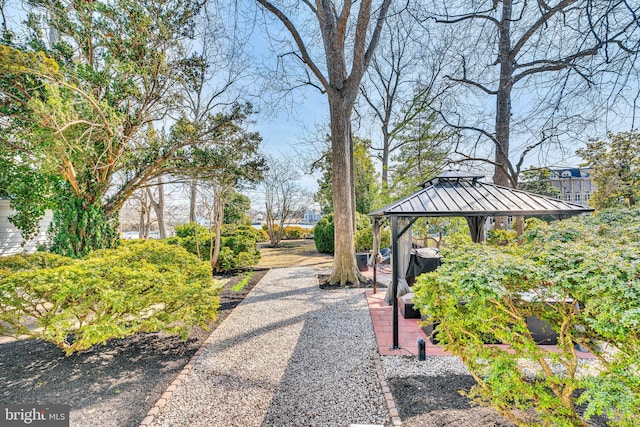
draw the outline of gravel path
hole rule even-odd
[[[374,366],[375,339],[363,289],[320,290],[315,281],[316,271],[312,268],[272,269],[246,298],[211,335],[212,342],[193,364],[193,369],[177,388],[152,425],[172,427],[181,426],[348,426],[352,424],[390,424],[388,411]]]

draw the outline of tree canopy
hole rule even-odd
[[[637,204],[640,196],[640,133],[636,131],[613,134],[609,132],[607,140],[600,140],[588,142],[585,147],[576,152],[585,160],[585,164],[594,168],[593,179],[597,187],[590,201],[596,208],[605,208],[619,206],[631,207]]]
[[[194,21],[202,4],[189,0],[171,0],[132,2],[120,0],[113,2],[60,2],[34,1],[27,25],[28,38],[7,38],[0,46],[0,144],[3,155],[2,161],[13,166],[2,180],[2,192],[12,198],[24,231],[29,234],[46,204],[54,205],[54,249],[63,254],[78,256],[97,248],[113,246],[116,214],[126,199],[137,189],[156,177],[188,165],[180,160],[186,148],[203,144],[225,144],[242,140],[257,142],[255,135],[245,134],[242,125],[251,113],[251,107],[239,104],[207,115],[206,119],[196,123],[180,117],[168,131],[153,128],[178,109],[180,94],[178,83],[192,75],[199,64],[187,57],[185,44],[194,35]],[[32,188],[19,188],[11,182],[19,177],[25,180],[31,173],[39,179]]]

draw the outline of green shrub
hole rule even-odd
[[[371,225],[361,230],[357,230],[355,236],[355,240],[356,252],[365,252],[373,250],[373,228]],[[390,247],[390,230],[387,228],[382,228],[380,236],[381,239],[380,248]]]
[[[7,269],[15,272],[20,271],[30,271],[35,269],[50,268],[54,268],[71,264],[75,261],[67,257],[55,254],[43,252],[37,252],[29,255],[23,254],[5,257],[0,257],[0,269]]]
[[[270,240],[268,232],[264,229],[260,229],[256,231],[258,232],[258,237],[257,241],[260,242],[266,242]]]
[[[329,214],[322,218],[316,225],[313,230],[313,233],[316,249],[320,253],[334,253],[334,224],[333,222],[334,214]],[[364,229],[372,227],[371,220],[367,215],[356,213],[356,234],[354,235],[354,239],[358,238],[357,232]]]
[[[638,424],[640,417],[640,262],[640,216],[637,211],[603,213],[556,222],[547,226],[541,224],[528,230],[525,244],[520,247],[470,244],[444,251],[445,263],[434,272],[423,275],[417,281],[414,300],[430,323],[435,321],[438,340],[450,351],[461,358],[477,381],[469,396],[477,402],[491,404],[503,415],[518,424],[561,425],[585,425],[593,414],[605,415],[611,425],[629,426]],[[534,316],[548,323],[558,335],[558,353],[551,353],[536,344],[527,327],[526,318]],[[590,376],[577,375],[579,361],[574,343],[588,349],[601,361],[601,372]],[[483,339],[487,334],[508,345],[509,350],[484,345]],[[528,374],[523,367],[522,360],[539,367],[536,375]],[[536,414],[533,420],[523,419],[531,410]],[[576,412],[577,404],[583,405],[584,414]],[[615,350],[610,352],[603,351],[607,346]]]
[[[183,224],[175,226],[174,230],[176,236],[180,238],[193,237],[195,236],[195,231],[197,227],[197,230],[199,239],[203,240],[208,239],[210,234],[209,229],[201,225],[197,225],[192,222],[189,223]]]
[[[298,226],[285,226],[284,232],[282,236],[282,240],[293,240],[310,238],[313,230],[303,228]],[[270,240],[266,225],[263,225],[261,230],[265,236],[262,241],[268,241]],[[274,225],[274,232],[278,232],[280,228],[278,225]]]
[[[14,269],[4,268],[0,274],[0,334],[14,336],[25,335],[54,343],[68,355],[114,338],[120,338],[140,332],[164,331],[179,334],[185,339],[192,326],[207,327],[215,318],[217,307],[219,286],[213,282],[209,266],[179,247],[156,241],[128,244],[118,249],[98,250],[79,260],[52,259],[46,266],[34,255],[34,260],[27,260],[34,267],[28,271],[17,265]],[[35,319],[35,328],[27,326]]]
[[[257,243],[262,237],[262,233],[250,225],[224,224],[222,228],[220,253],[215,268],[216,272],[223,272],[248,268],[258,263],[260,254],[257,248]],[[198,226],[198,238],[196,242],[195,233],[196,228],[194,223],[176,226],[176,236],[165,240],[168,244],[181,246],[194,255],[199,255],[201,260],[210,260],[210,252],[212,241],[212,235],[206,227]]]
[[[311,237],[311,230],[307,229],[297,226],[286,226],[285,231],[283,238],[289,240],[306,239]]]
[[[329,214],[321,219],[315,226],[313,231],[316,250],[320,253],[333,253],[334,249],[334,231],[333,214]]]
[[[222,247],[230,249],[233,256],[231,260],[225,260],[224,266],[218,262],[219,271],[225,271],[243,269],[254,265],[258,263],[260,259],[260,253],[257,248],[257,241],[260,235],[259,231],[251,226],[227,225],[223,227]]]
[[[505,246],[517,244],[517,232],[513,230],[489,229],[486,233],[486,243],[499,246]]]

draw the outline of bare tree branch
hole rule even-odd
[[[309,67],[326,91],[330,90],[330,85],[322,73],[308,53],[306,46],[294,24],[290,20],[283,12],[267,0],[255,0],[279,19],[291,34],[300,52],[303,62]]]

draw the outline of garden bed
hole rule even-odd
[[[137,334],[128,338],[112,340],[105,345],[65,357],[63,352],[52,344],[31,339],[0,344],[0,403],[7,404],[35,403],[42,404],[66,404],[71,406],[71,426],[138,426],[151,408],[212,331],[193,330],[187,341],[163,333]],[[240,291],[230,290],[242,277],[231,278],[220,293],[220,306],[216,322],[210,326],[212,330],[221,323],[269,270],[256,270],[246,286]]]

